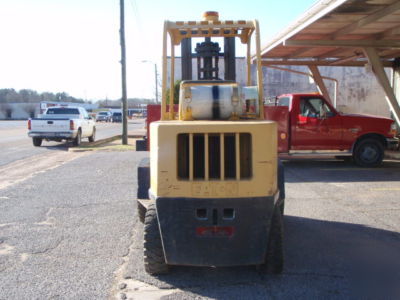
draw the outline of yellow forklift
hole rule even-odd
[[[283,168],[277,159],[277,123],[264,120],[262,72],[260,60],[260,35],[258,21],[220,21],[217,12],[205,12],[202,21],[168,21],[164,22],[161,120],[150,124],[150,158],[141,162],[138,169],[138,214],[144,225],[144,263],[146,272],[154,275],[168,272],[169,265],[214,266],[258,265],[273,273],[281,273],[283,268],[283,251],[282,244],[283,234],[282,221],[284,206],[284,177]],[[235,41],[237,37],[247,48],[247,85],[242,86],[235,81]],[[182,50],[182,81],[180,85],[179,104],[177,110],[174,100],[175,47],[180,45]],[[250,48],[252,35],[255,34],[256,78],[253,83],[251,68]],[[192,58],[197,59],[197,80],[192,80]],[[225,72],[223,77],[219,69],[219,58],[224,58]],[[195,38],[205,39],[198,43],[193,54],[191,42]],[[219,44],[210,39],[224,40],[224,53],[220,52]],[[170,62],[166,60],[170,46]],[[169,84],[169,104],[166,96]]]

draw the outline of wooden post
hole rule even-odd
[[[364,52],[370,63],[373,71],[379,83],[383,89],[386,95],[386,99],[389,106],[399,127],[400,125],[400,107],[392,87],[391,88],[390,82],[386,74],[383,66],[377,53],[375,49],[367,47],[368,48],[364,48]]]
[[[327,101],[332,104],[332,101],[328,91],[321,75],[317,66],[313,65],[309,65],[308,67],[310,70],[313,76],[313,80],[314,80],[320,93],[324,96]]]
[[[121,55],[121,67],[122,89],[122,144],[126,145],[128,143],[127,138],[127,99],[126,76],[126,60],[125,37],[124,14],[124,0],[120,0],[120,33]]]

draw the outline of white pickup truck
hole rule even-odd
[[[79,146],[82,138],[88,138],[89,142],[94,142],[96,131],[95,122],[89,116],[86,110],[81,107],[50,107],[38,118],[33,118],[28,120],[28,136],[32,138],[34,146],[41,146],[43,140],[52,141],[60,141],[65,140],[73,142],[74,146]]]

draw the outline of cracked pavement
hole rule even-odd
[[[0,299],[230,299],[316,299],[349,299],[353,298],[392,299],[400,297],[400,219],[398,215],[400,208],[400,162],[386,162],[380,169],[359,169],[350,164],[338,161],[297,161],[285,162],[287,203],[285,221],[285,269],[283,275],[275,276],[258,273],[254,267],[208,268],[173,267],[170,274],[157,277],[148,276],[144,271],[142,259],[142,225],[136,217],[136,167],[140,159],[149,154],[144,152],[103,152],[97,151],[65,162],[57,167],[41,172],[0,190]]]
[[[79,157],[60,166],[0,190],[0,299],[107,299],[114,280],[114,272],[122,262],[122,257],[126,255],[130,240],[130,235],[136,216],[134,197],[136,180],[135,163],[144,154],[129,152],[99,152]]]
[[[283,275],[275,276],[258,273],[253,266],[247,267],[215,268],[173,267],[170,274],[153,277],[146,274],[142,262],[142,242],[143,226],[139,222],[135,223],[128,261],[119,282],[125,284],[116,297],[131,299],[316,299],[398,299],[400,295],[400,219],[397,214],[400,209],[400,189],[393,189],[399,187],[400,173],[400,162],[385,162],[384,167],[377,169],[360,169],[351,164],[335,160],[317,161],[298,161],[285,162],[286,174],[286,195],[287,199],[284,223],[285,227],[285,266]]]

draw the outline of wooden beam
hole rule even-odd
[[[290,58],[295,57],[306,52],[310,50],[310,48],[300,48],[296,50],[293,53],[283,56],[283,58]]]
[[[387,76],[383,66],[381,63],[380,58],[375,49],[367,47],[363,49],[366,57],[368,58],[369,62],[372,66],[372,69],[379,83],[383,89],[386,95],[386,100],[393,114],[398,125],[400,126],[400,108],[398,100],[397,100],[393,89]]]
[[[331,50],[319,55],[319,56],[316,57],[319,58],[327,58],[336,57],[336,55],[341,53],[349,49],[340,48],[336,48],[338,49]]]
[[[341,47],[362,48],[366,47],[371,48],[400,48],[400,40],[286,40],[283,45],[286,46],[311,47],[309,46],[318,47]]]
[[[327,88],[319,71],[318,66],[314,65],[309,65],[308,67],[310,70],[313,76],[313,78],[316,84],[319,91],[325,98],[328,101],[332,104],[332,100],[331,99]]]
[[[292,24],[287,27],[281,35],[263,48],[261,54],[262,57],[267,53],[281,44],[285,40],[289,39],[321,18],[333,11],[344,3],[345,3],[349,0],[329,0],[325,1],[320,1],[312,7],[302,16],[298,19]]]
[[[334,61],[330,64],[333,66],[344,63],[348,61],[350,61],[363,57],[363,55],[361,54],[355,54],[355,55],[340,59]]]
[[[279,65],[283,65],[290,66],[288,65],[299,66],[307,66],[311,65],[324,66],[331,66],[333,60],[261,60],[262,66]],[[358,67],[364,67],[367,62],[368,61],[346,61],[348,62],[344,62],[336,64],[335,66]],[[392,67],[392,62],[390,61],[383,61],[381,62],[384,67]]]
[[[379,55],[381,58],[382,59],[388,59],[393,58],[400,57],[400,52],[399,50],[395,50],[391,49],[393,50],[386,50],[379,53]]]
[[[346,26],[341,29],[337,31],[332,35],[332,39],[336,39],[340,36],[346,35],[361,27],[365,26],[382,18],[390,14],[392,14],[396,11],[400,9],[400,1],[395,1],[393,4],[389,5],[378,11],[361,19],[356,22]]]
[[[396,26],[383,32],[376,35],[376,39],[381,40],[379,39],[384,39],[390,37],[392,37],[396,35],[400,35],[400,26]]]

